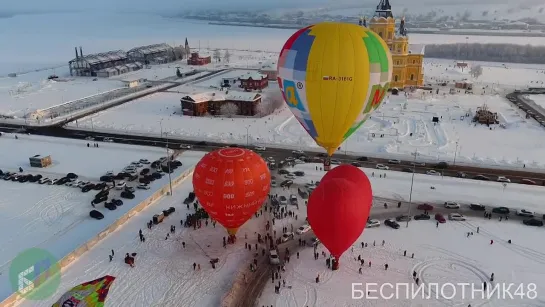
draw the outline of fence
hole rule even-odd
[[[99,233],[93,238],[89,240],[78,248],[61,259],[57,262],[61,269],[61,273],[72,263],[88,251],[92,249],[95,245],[105,238],[111,233],[123,225],[132,217],[160,199],[171,190],[168,182],[163,187],[122,216],[103,231]],[[0,307],[14,307],[26,300],[19,293],[15,292],[3,301],[0,303]],[[172,181],[173,186],[178,185],[193,174],[194,168],[190,168],[174,179]],[[37,281],[42,279],[44,274],[43,274],[34,279]]]

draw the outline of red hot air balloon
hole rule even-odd
[[[193,176],[193,187],[197,198],[204,209],[212,218],[224,226],[230,235],[235,235],[239,227],[243,225],[262,205],[266,201],[270,188],[271,176],[266,163],[260,156],[250,150],[239,148],[224,148],[206,154],[196,165]]]
[[[350,165],[342,165],[331,170],[323,177],[318,186],[310,196],[307,209],[308,220],[315,234],[336,259],[338,266],[338,261],[343,253],[355,242],[362,233],[365,227],[370,211],[372,203],[372,189],[368,178],[362,171],[355,167]]]

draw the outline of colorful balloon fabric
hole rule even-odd
[[[78,285],[65,293],[57,302],[52,305],[52,307],[103,307],[111,285],[116,278],[112,276],[106,275],[106,276]]]
[[[299,30],[288,39],[281,51],[278,62],[278,83],[284,99],[296,118],[313,139],[331,155],[336,151],[340,144],[359,128],[381,104],[390,85],[393,64],[391,54],[387,45],[376,33],[364,27],[353,24],[326,22],[310,26]]]
[[[362,171],[355,167],[350,165],[342,165],[331,170],[323,177],[318,186],[311,194],[308,202],[307,213],[309,223],[317,237],[338,261],[341,256],[358,238],[363,233],[370,211],[372,204],[372,189],[368,178]]]
[[[206,154],[197,164],[193,176],[193,183],[194,191],[199,202],[204,209],[212,218],[225,227],[230,235],[235,235],[239,227],[252,217],[267,199],[270,190],[271,178],[270,172],[266,163],[260,156],[250,150],[239,148],[224,148]]]

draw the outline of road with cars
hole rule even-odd
[[[424,174],[432,170],[439,172],[444,176],[453,177],[464,177],[470,179],[477,177],[494,181],[503,176],[513,183],[519,183],[540,185],[545,186],[545,172],[528,171],[524,169],[514,170],[506,170],[468,166],[464,166],[447,163],[447,168],[437,168],[435,164],[426,164],[418,162],[414,165],[413,161],[403,160],[396,160],[395,164],[389,163],[389,159],[373,158],[362,156],[347,155],[339,152],[332,156],[333,163],[352,163],[360,167],[376,168],[378,164],[386,165],[390,170],[397,171],[414,172]],[[193,141],[176,138],[166,138],[138,135],[131,135],[115,133],[93,133],[89,131],[74,129],[67,129],[59,127],[50,127],[48,128],[27,128],[26,132],[32,134],[79,139],[83,139],[91,137],[98,141],[107,138],[117,143],[163,147],[167,146],[173,149],[178,149],[188,145],[197,150],[210,151],[227,146],[234,146],[255,149],[255,146],[244,146],[235,144],[204,141]],[[293,150],[273,147],[267,147],[263,155],[275,157],[277,162],[293,155]],[[304,155],[308,161],[320,161],[324,154],[315,150],[305,150]]]

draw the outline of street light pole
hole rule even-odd
[[[456,160],[457,155],[458,147],[459,142],[457,140],[456,142],[456,146],[453,162],[453,166],[455,166]]]
[[[169,142],[168,137],[168,132],[165,132],[166,144],[166,150],[168,165],[168,172],[169,184],[170,196],[172,196],[172,188],[171,171],[171,156],[169,152],[169,148],[168,146]]]
[[[247,133],[246,135],[246,139],[247,143],[246,145],[248,148],[249,144],[249,130],[250,126],[246,126]]]
[[[410,194],[409,199],[409,204],[408,215],[409,217],[411,213],[412,203],[412,196],[414,181],[415,172],[416,164],[417,150],[415,150],[414,155],[413,166],[413,170],[411,180]],[[409,225],[409,219],[407,219],[406,226],[408,229]]]

